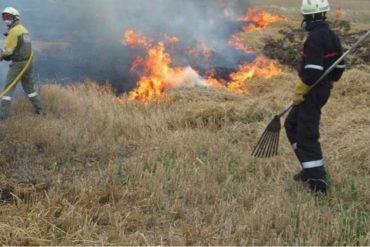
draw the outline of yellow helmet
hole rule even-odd
[[[321,13],[330,11],[330,6],[328,0],[303,0],[302,2],[301,11],[303,15],[307,15]]]
[[[20,18],[20,14],[18,10],[12,7],[6,7],[2,12],[2,14],[8,14],[12,15],[17,19],[19,20]]]

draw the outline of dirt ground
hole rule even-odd
[[[287,20],[270,26],[264,32],[240,33],[239,36],[243,42],[256,49],[264,53],[270,57],[277,60],[281,63],[295,69],[298,65],[300,60],[300,54],[304,40],[307,34],[301,29],[300,24],[302,18],[299,11],[300,5],[297,1],[285,0],[277,0],[271,1],[263,0],[255,1],[250,1],[254,7],[272,12],[287,17]],[[342,0],[330,1],[332,10],[328,15],[328,21],[333,30],[336,32],[341,40],[344,50],[349,49],[358,39],[362,35],[370,28],[370,10],[366,7],[370,1],[360,0],[348,1]],[[356,52],[347,58],[351,61],[348,67],[361,67],[365,64],[369,64],[370,58],[370,47],[368,42],[362,45]],[[336,19],[334,10],[339,7],[343,10],[343,14],[340,19]]]
[[[361,24],[370,24],[370,17],[369,0],[363,0],[329,0],[332,10],[334,10],[337,8],[341,8],[343,11],[343,19],[349,21]],[[263,8],[263,9],[279,13],[291,18],[296,19],[300,19],[300,14],[299,10],[301,1],[291,0],[252,0],[250,1],[253,6]],[[335,11],[332,11],[329,15],[330,18],[335,18]]]
[[[304,36],[300,28],[288,28],[279,30],[280,38],[265,38],[263,50],[271,57],[278,60],[281,64],[287,65],[293,68],[296,68],[300,61],[300,53],[302,48],[303,38]],[[362,35],[366,32],[365,30],[361,31],[352,31],[351,24],[347,21],[337,21],[329,23],[332,28],[338,35],[342,43],[344,50],[349,49],[359,38]],[[370,45],[363,45],[353,54],[351,54],[349,58],[352,61],[349,65],[350,68],[360,66],[364,64],[369,64],[370,60]]]

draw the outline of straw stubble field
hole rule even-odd
[[[300,170],[283,132],[279,157],[265,160],[251,158],[250,153],[258,138],[274,114],[289,104],[292,89],[298,78],[292,69],[285,67],[283,75],[270,80],[256,79],[249,82],[249,95],[238,95],[218,89],[178,89],[171,91],[172,102],[145,105],[133,102],[118,104],[117,99],[107,86],[98,86],[91,82],[68,88],[52,85],[42,86],[41,93],[49,114],[45,117],[35,117],[28,102],[22,98],[14,103],[11,119],[0,124],[0,153],[2,200],[0,215],[0,243],[8,245],[82,245],[105,244],[136,245],[368,245],[370,241],[370,210],[370,158],[369,151],[370,71],[367,64],[346,72],[342,80],[335,85],[331,99],[323,111],[321,138],[331,182],[331,189],[326,199],[313,196],[305,186],[293,182],[291,176]]]

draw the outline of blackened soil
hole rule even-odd
[[[301,58],[301,53],[305,37],[305,33],[299,28],[295,29],[287,28],[278,32],[282,35],[282,38],[273,39],[273,38],[266,39],[264,49],[267,55],[283,64],[296,69],[300,62]],[[344,50],[346,50],[352,46],[366,31],[353,31],[349,22],[341,20],[329,23],[331,27],[339,37],[342,43]],[[362,45],[355,53],[350,55],[350,60],[349,67],[355,67],[364,64],[369,64],[370,60],[370,46],[368,45],[369,41],[367,43]]]

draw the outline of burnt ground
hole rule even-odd
[[[265,44],[264,49],[265,53],[270,57],[277,60],[282,64],[287,65],[295,69],[296,69],[300,62],[300,55],[305,37],[305,33],[299,28],[292,28],[288,27],[279,31],[280,37],[275,39],[271,37],[264,40]],[[337,34],[341,40],[344,51],[351,47],[358,39],[362,35],[367,31],[353,31],[351,24],[347,21],[339,20],[334,22],[329,22],[330,26]],[[370,60],[370,45],[363,45],[354,53],[349,56],[350,61],[349,67],[357,67],[363,64],[369,64]]]

